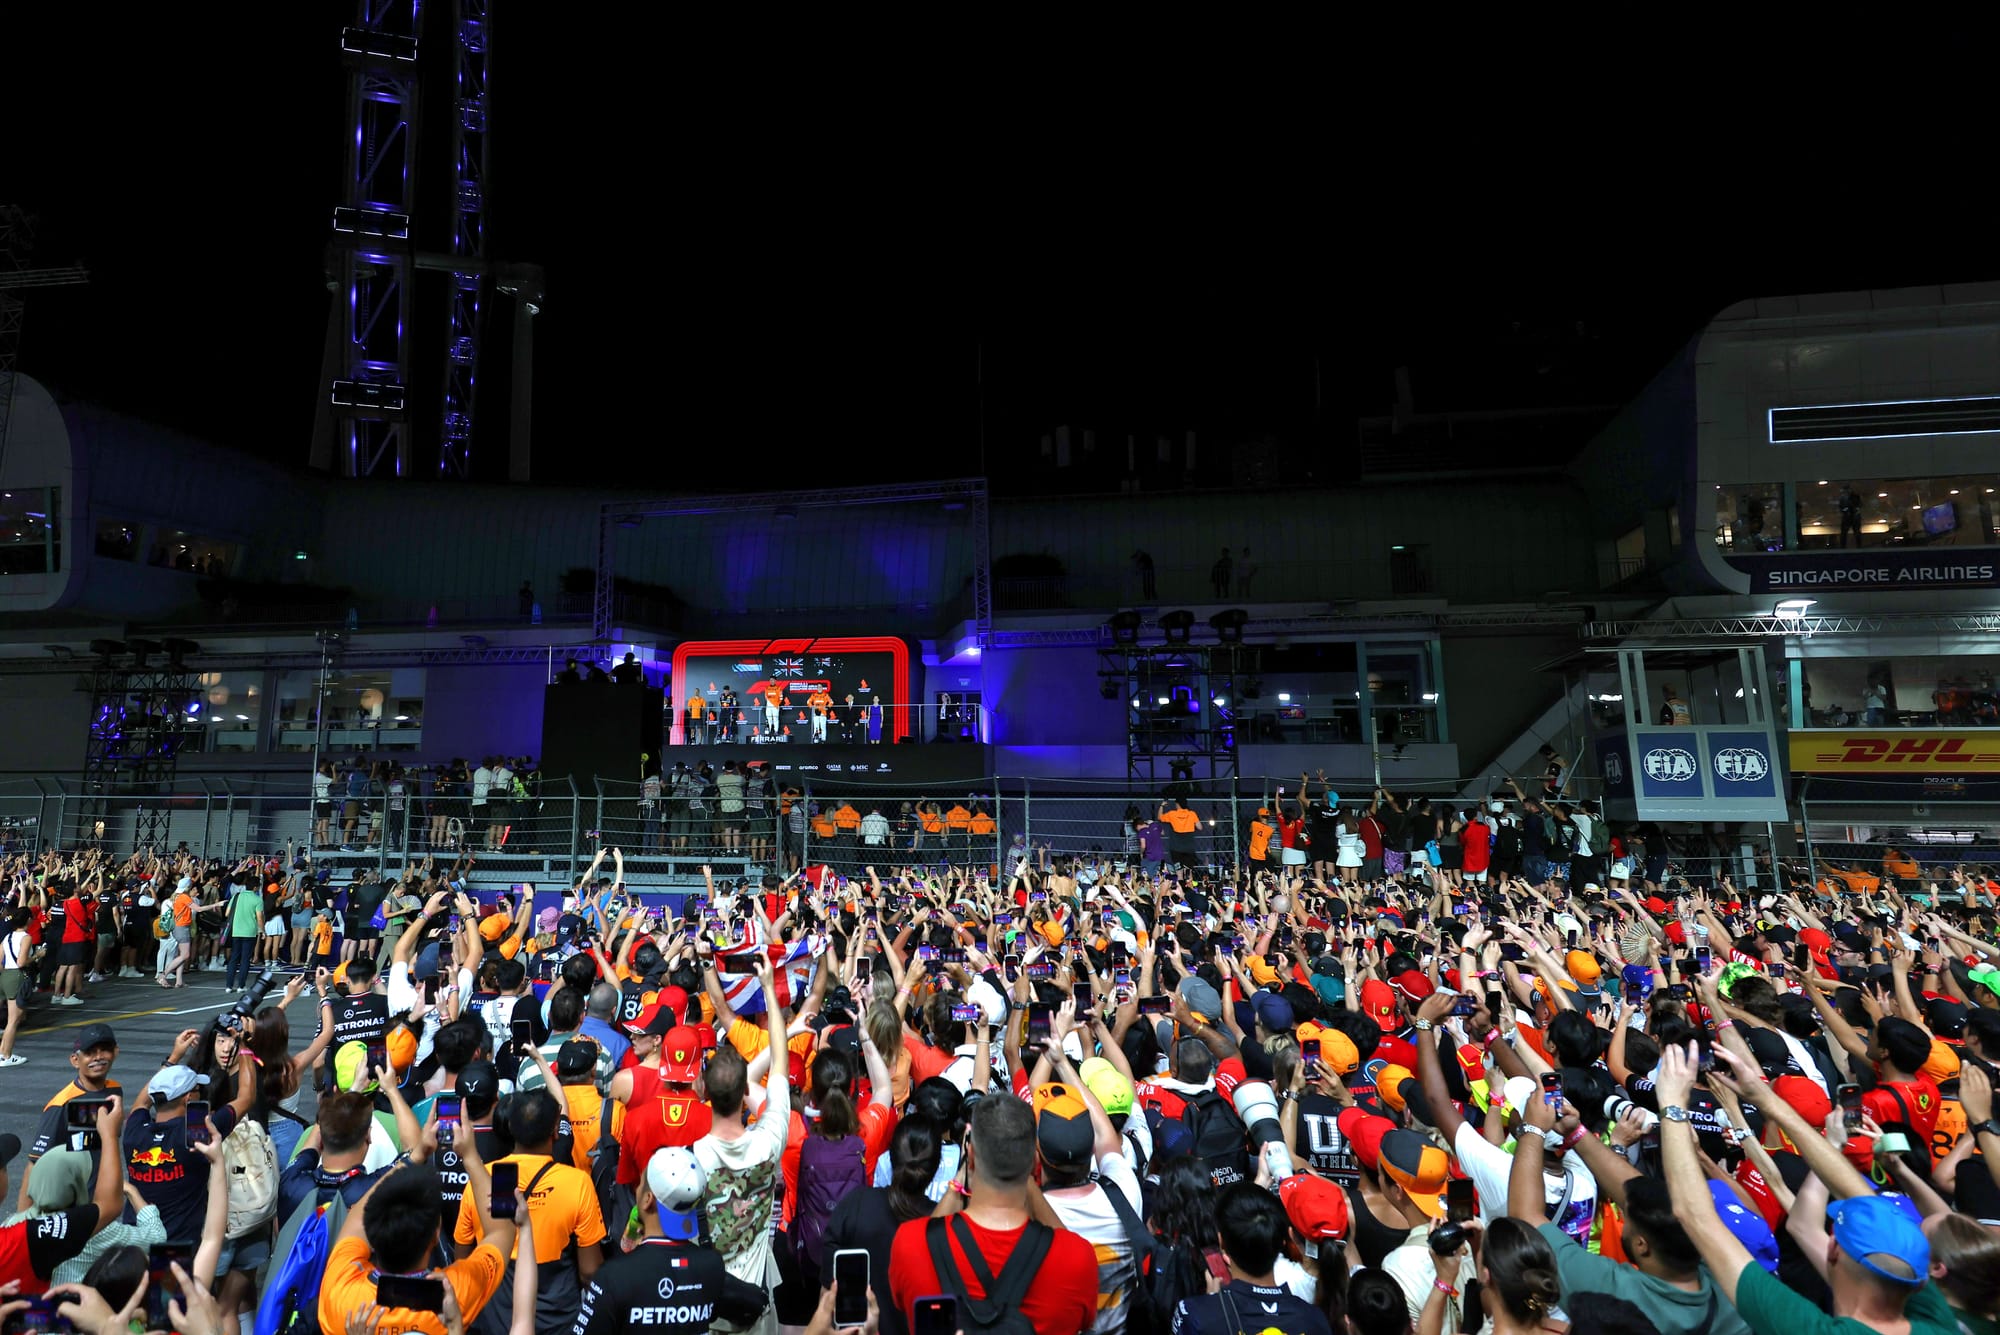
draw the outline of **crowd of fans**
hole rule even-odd
[[[1416,1331],[1982,1335],[2000,1328],[2000,1195],[1985,1159],[2000,1152],[1992,1063],[2000,1057],[1999,887],[1979,869],[1927,868],[1901,888],[1829,880],[1788,893],[1692,882],[1619,861],[1585,877],[1418,866],[1131,871],[1111,862],[1017,858],[1004,867],[800,869],[650,907],[624,887],[619,853],[558,893],[469,894],[466,861],[417,864],[339,911],[339,933],[264,931],[273,893],[318,924],[318,878],[296,858],[207,866],[184,854],[114,859],[51,852],[11,868],[11,924],[0,958],[10,1049],[24,976],[51,949],[79,970],[104,907],[145,899],[177,962],[209,916],[250,991],[216,1022],[179,1034],[162,1064],[122,1051],[111,1024],[87,1024],[27,1146],[12,1217],[0,1227],[0,1321],[7,1329],[340,1335],[835,1331],[1377,1335]],[[313,1023],[287,1012],[310,989]]]

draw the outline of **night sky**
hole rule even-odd
[[[989,466],[1002,470],[1053,426],[1276,439],[1336,479],[1358,415],[1386,413],[1406,365],[1419,411],[1623,402],[1721,306],[1747,295],[1992,278],[1981,239],[1937,230],[1891,200],[1766,221],[1750,206],[1769,166],[1694,169],[1644,141],[1623,146],[1630,163],[1527,132],[1517,141],[1410,146],[1256,133],[1212,166],[1173,127],[1099,115],[1089,97],[1021,101],[963,122],[913,87],[847,74],[706,73],[696,51],[641,65],[670,34],[580,26],[573,7],[500,2],[495,51],[491,255],[543,263],[549,299],[537,323],[537,478],[700,490],[837,485],[978,471],[982,396]],[[40,262],[88,264],[90,287],[31,294],[22,367],[58,388],[292,467],[306,464],[327,306],[321,261],[340,172],[345,80],[336,38],[353,5],[305,0],[257,10],[260,26],[164,6],[112,22],[92,6],[11,7],[0,197],[41,215]],[[506,316],[488,334],[478,467],[504,468]],[[422,287],[416,376],[435,377],[443,292]],[[449,179],[434,109],[428,187]],[[1540,152],[1565,159],[1553,174],[1520,158]]]

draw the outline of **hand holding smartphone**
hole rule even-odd
[[[511,1162],[495,1162],[489,1169],[490,1185],[489,1215],[495,1219],[513,1220],[517,1214],[515,1196],[519,1185],[517,1165]]]

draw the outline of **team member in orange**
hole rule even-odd
[[[1176,798],[1171,806],[1161,805],[1158,818],[1169,827],[1168,848],[1169,859],[1177,866],[1191,868],[1200,865],[1195,842],[1195,835],[1201,824],[1199,816],[1186,805],[1185,799]]]
[[[1277,834],[1277,827],[1271,822],[1269,808],[1259,807],[1256,819],[1250,824],[1247,857],[1253,871],[1263,871],[1268,865],[1268,852],[1272,838]]]
[[[944,813],[944,824],[946,829],[945,854],[944,861],[955,864],[962,862],[970,844],[971,811],[961,802],[957,802]]]
[[[997,823],[982,802],[975,800],[969,824],[970,843],[977,863],[992,865],[996,870],[999,862],[999,851],[996,840]]]
[[[831,818],[837,832],[836,843],[837,853],[830,860],[840,865],[848,872],[858,871],[859,866],[858,849],[858,831],[862,817],[850,801],[844,799],[833,812]]]
[[[697,689],[691,693],[686,703],[687,725],[687,743],[691,745],[706,743],[705,719],[706,701],[702,693]]]
[[[783,700],[783,688],[778,684],[774,682],[767,684],[763,693],[764,705],[763,724],[762,731],[765,736],[775,738],[780,734],[780,710]]]
[[[816,743],[825,743],[828,718],[833,703],[830,693],[823,687],[816,687],[807,701],[811,714],[812,741]]]

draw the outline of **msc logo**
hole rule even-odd
[[[1713,757],[1714,772],[1719,780],[1739,783],[1763,780],[1769,773],[1769,759],[1759,750],[1748,748],[1726,748],[1716,751]]]
[[[1642,758],[1643,769],[1647,778],[1657,782],[1685,782],[1694,779],[1698,771],[1694,755],[1680,748],[1657,748],[1646,752]]]
[[[1622,785],[1625,781],[1623,755],[1616,751],[1609,751],[1604,754],[1602,765],[1604,778],[1607,784],[1615,786]]]

